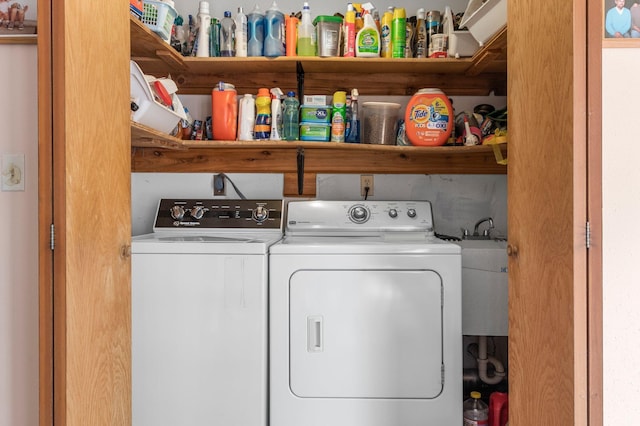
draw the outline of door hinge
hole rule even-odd
[[[55,248],[55,226],[56,225],[52,224],[50,226],[50,250],[52,250],[52,252]]]
[[[586,223],[585,230],[585,236],[586,242],[585,240],[586,248],[589,249],[590,248],[591,240],[591,233],[590,222],[587,221]]]

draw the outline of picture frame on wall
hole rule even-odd
[[[603,35],[605,39],[634,40],[637,42],[640,40],[640,0],[604,0],[604,22]]]
[[[37,0],[0,0],[0,44],[14,43],[15,44],[29,44],[36,43],[37,39]]]

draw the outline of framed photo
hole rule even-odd
[[[0,0],[0,44],[6,43],[27,44],[37,43],[37,0]]]

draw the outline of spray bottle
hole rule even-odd
[[[345,141],[349,143],[360,143],[360,121],[358,113],[358,100],[359,92],[355,87],[351,92],[350,109],[350,116],[345,137]]]
[[[271,94],[271,127],[270,140],[281,140],[282,138],[283,119],[282,112],[282,99],[284,95],[280,88],[273,88],[270,90]]]
[[[372,16],[369,11],[369,10],[363,7],[364,19],[364,27],[357,33],[356,40],[356,57],[380,57],[380,35]]]

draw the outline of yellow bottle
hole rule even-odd
[[[380,35],[381,43],[380,56],[384,58],[391,58],[391,29],[393,18],[393,7],[389,7],[384,13],[381,20],[381,28]]]

